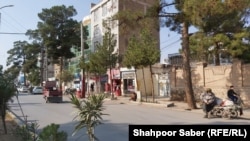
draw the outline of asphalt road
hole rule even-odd
[[[99,125],[95,130],[95,134],[99,139],[101,141],[128,141],[129,135],[129,125],[135,125],[139,124],[150,125],[172,125],[209,124],[222,125],[226,124],[235,125],[250,125],[250,120],[246,118],[242,118],[231,120],[224,119],[220,118],[204,119],[202,112],[196,112],[181,110],[176,110],[163,107],[147,105],[141,105],[136,103],[130,102],[126,102],[119,100],[112,100],[108,99],[104,101],[105,110],[102,112],[109,115],[103,116],[103,124]],[[39,132],[43,128],[51,123],[60,124],[60,130],[66,131],[68,134],[68,141],[73,141],[88,140],[84,129],[78,132],[76,135],[72,136],[73,131],[75,126],[77,122],[73,120],[76,110],[70,102],[68,98],[64,96],[63,103],[46,103],[42,95],[20,94],[18,98],[22,108],[24,115],[27,116],[27,122],[37,122],[39,126],[38,130]],[[14,102],[9,104],[12,112],[18,117],[22,120],[24,120],[20,107],[18,105],[17,99],[14,99]]]

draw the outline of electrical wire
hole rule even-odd
[[[14,24],[15,23],[25,30],[26,32],[27,30],[27,28],[23,26],[23,25],[10,15],[6,12],[5,13],[2,9],[2,13],[3,13],[8,16],[8,17],[14,21]],[[2,17],[4,16],[1,17],[4,22],[8,24],[4,24],[12,28],[13,30],[13,28],[18,31],[21,32],[19,31],[23,31],[19,29],[21,28],[18,28],[12,24],[13,22],[9,23],[11,22],[9,22],[4,18]]]
[[[177,40],[161,48],[161,51],[165,49],[170,48],[170,46],[174,45],[175,44],[180,41],[182,40],[180,39]]]
[[[22,34],[22,35],[26,33],[16,33],[4,32],[0,32],[0,34]]]

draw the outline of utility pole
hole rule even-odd
[[[81,31],[81,57],[83,60],[85,64],[84,51],[84,44],[83,29],[83,20],[80,25]],[[82,77],[82,85],[81,88],[82,86],[81,93],[81,98],[85,98],[85,72],[84,67],[81,71]]]
[[[41,53],[39,57],[40,69],[40,85],[43,86],[44,76],[44,61],[45,55],[44,57],[45,52],[44,47],[41,47]]]

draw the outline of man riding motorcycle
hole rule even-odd
[[[230,86],[230,88],[227,92],[227,95],[230,100],[234,102],[233,103],[237,105],[241,105],[241,100],[239,96],[234,90],[234,86]],[[242,107],[240,108],[239,109],[240,115],[243,115],[243,111]]]

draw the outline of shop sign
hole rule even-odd
[[[122,78],[125,79],[130,79],[135,77],[135,73],[133,72],[123,72],[122,74]]]

